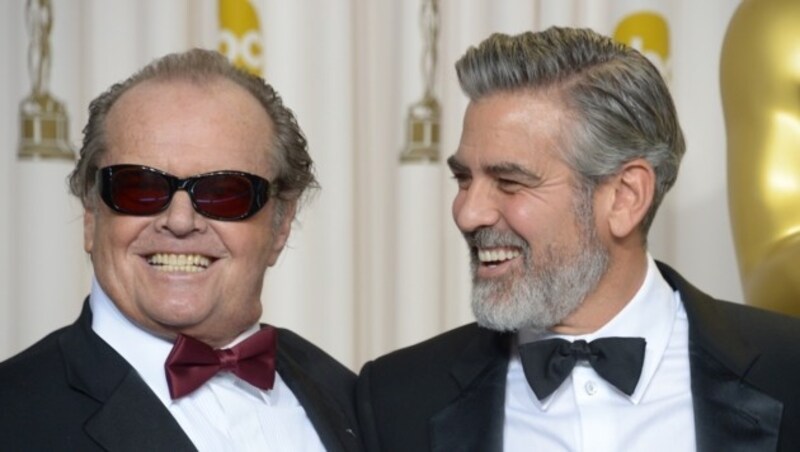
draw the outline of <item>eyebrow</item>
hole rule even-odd
[[[493,177],[512,177],[518,179],[525,183],[534,184],[541,181],[541,177],[521,165],[511,162],[503,162],[486,166],[484,171]],[[464,174],[468,174],[472,172],[467,166],[459,161],[454,154],[447,159],[447,163],[453,173]]]
[[[463,164],[459,161],[455,155],[451,155],[447,160],[447,164],[453,173],[457,173],[461,174],[470,172],[468,168]]]
[[[485,172],[495,177],[512,177],[516,179],[521,179],[521,181],[533,184],[541,181],[541,177],[521,165],[511,162],[504,162],[490,165],[485,168]]]

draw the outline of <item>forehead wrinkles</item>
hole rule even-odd
[[[271,131],[273,124],[264,108],[248,91],[231,81],[224,79],[220,79],[198,82],[180,79],[171,80],[148,80],[133,87],[119,98],[109,112],[107,123],[115,128],[119,124],[122,132],[132,133],[134,126],[140,126],[148,130],[157,129],[163,119],[184,121],[188,123],[195,121],[210,126],[222,122],[229,127],[235,127],[231,134],[249,129]]]
[[[109,111],[104,131],[106,151],[121,152],[139,152],[141,145],[149,143],[159,145],[177,144],[190,147],[220,146],[219,153],[233,152],[240,156],[246,154],[261,167],[265,165],[271,167],[270,151],[273,146],[274,123],[256,98],[244,88],[224,78],[208,80],[198,81],[180,79],[150,80],[140,83],[123,94]],[[183,133],[187,130],[197,131],[195,135]],[[245,148],[251,152],[242,153]]]

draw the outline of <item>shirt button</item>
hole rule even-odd
[[[596,394],[598,389],[596,384],[592,381],[587,381],[584,387],[586,392],[589,396],[592,396]]]

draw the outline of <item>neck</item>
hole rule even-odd
[[[593,333],[605,325],[619,313],[630,301],[643,284],[647,271],[647,257],[645,249],[636,252],[632,252],[611,256],[608,270],[592,293],[587,296],[583,303],[560,323],[551,328],[552,332],[559,334],[578,335]]]

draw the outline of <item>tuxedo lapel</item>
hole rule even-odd
[[[690,345],[690,355],[696,436],[698,451],[714,451],[723,450],[727,452],[766,451],[776,451],[783,407],[782,403],[757,390],[746,383],[714,357],[700,347]]]
[[[503,443],[502,437],[504,417],[505,386],[509,355],[510,335],[496,333],[481,329],[478,334],[463,351],[460,358],[450,371],[457,387],[458,397],[450,404],[433,416],[430,422],[431,430],[431,451],[437,452],[472,451],[501,452]]]
[[[86,432],[109,451],[196,451],[196,449],[174,419],[166,409],[158,409],[163,405],[135,372],[131,370],[96,415],[86,423]]]
[[[130,365],[91,330],[91,312],[86,302],[80,318],[60,339],[60,346],[66,363],[67,381],[73,389],[95,400],[101,407],[85,424],[86,433],[102,447],[109,451],[196,451],[195,447],[168,411]]]
[[[279,336],[276,370],[301,404],[327,450],[331,452],[342,451],[360,450],[361,446],[354,430],[354,425],[347,424],[349,417],[330,396],[321,391],[318,383],[305,370],[310,367],[302,365],[290,352],[292,348],[283,346],[288,337],[284,334]]]
[[[721,309],[722,303],[714,300],[694,287],[668,266],[659,263],[659,268],[669,283],[680,292],[689,323],[689,347],[692,391],[698,451],[763,451],[776,450],[783,408],[782,403],[757,389],[748,382],[748,374],[761,354],[734,327],[733,320],[728,312]]]

